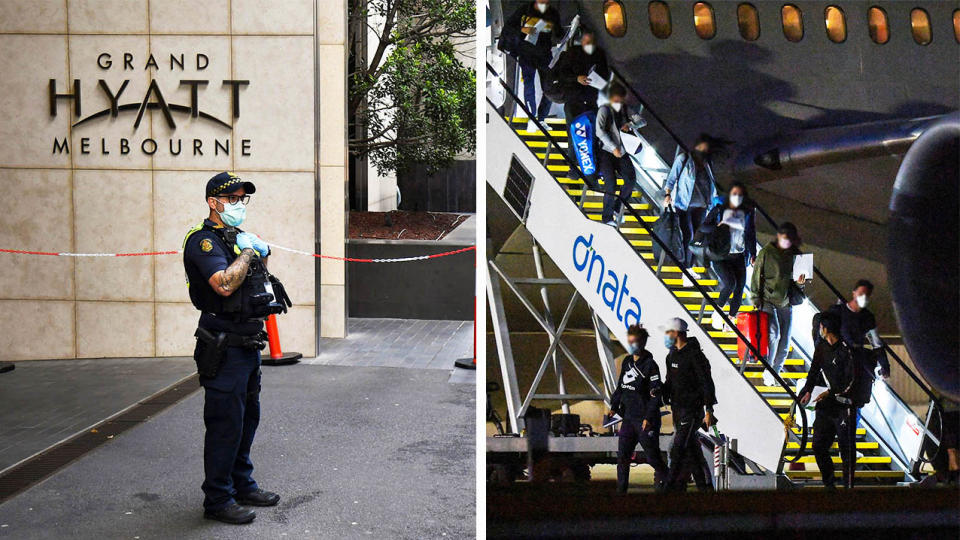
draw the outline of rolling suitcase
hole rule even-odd
[[[736,322],[737,327],[742,334],[747,337],[752,344],[759,350],[761,355],[766,357],[768,353],[769,341],[769,314],[761,311],[751,311],[749,312],[742,312],[737,315]],[[752,350],[748,348],[747,344],[738,336],[738,355],[742,361],[755,361]],[[759,318],[759,336],[758,333],[758,316]]]

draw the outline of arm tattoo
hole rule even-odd
[[[254,255],[254,251],[248,248],[243,250],[239,256],[223,271],[219,278],[219,282],[220,288],[224,291],[234,291],[242,283],[246,276],[251,261]]]

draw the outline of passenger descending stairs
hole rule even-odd
[[[547,168],[575,202],[579,202],[586,187],[577,173],[570,175],[570,168],[560,152],[566,149],[568,139],[564,120],[548,119],[546,124],[553,141],[559,141],[560,150],[539,131],[527,131],[527,118],[507,118],[516,133]],[[735,365],[739,365],[736,333],[716,331],[709,324],[713,309],[709,304],[702,308],[702,295],[696,288],[684,285],[682,273],[678,267],[665,265],[660,270],[660,279],[684,305],[695,320],[701,317],[709,334]],[[904,480],[904,472],[892,465],[892,458],[884,452],[880,444],[861,427],[857,431],[858,465],[856,475],[858,485],[869,484],[892,484]],[[764,386],[761,364],[748,362],[743,373],[783,419],[787,418],[792,401],[781,386]],[[626,215],[620,229],[643,260],[654,272],[658,270],[648,232],[637,221],[635,217]],[[810,450],[812,433],[811,427],[808,432],[807,453],[800,460],[804,470],[791,470],[799,467],[784,463],[784,473],[794,481],[819,485],[820,475]],[[807,376],[804,359],[791,348],[781,376],[789,385]],[[583,205],[584,210],[589,218],[596,221],[601,220],[602,194],[588,189]],[[658,220],[657,210],[648,203],[632,201],[631,205],[648,225]],[[701,267],[692,269],[702,277],[699,281],[714,299],[719,296],[717,279],[707,276],[707,269]],[[786,455],[793,456],[800,445],[796,442],[788,442]],[[840,460],[836,443],[833,444],[833,461],[838,464]],[[634,190],[633,199],[639,199],[644,194]],[[743,305],[741,311],[753,310],[753,306]],[[793,428],[795,435],[800,433],[800,426]],[[839,468],[834,472],[838,478],[841,474]],[[618,178],[618,184],[622,186],[623,180]],[[650,198],[657,195],[649,192]]]

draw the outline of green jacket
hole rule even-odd
[[[801,252],[794,247],[784,251],[777,246],[775,240],[762,248],[757,256],[751,281],[750,292],[751,299],[754,305],[759,305],[761,275],[764,279],[763,302],[777,307],[785,307],[789,305],[788,290],[792,280],[794,257]]]

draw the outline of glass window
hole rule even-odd
[[[956,42],[960,43],[960,9],[958,9],[953,12],[953,28]]]
[[[606,0],[603,7],[604,19],[607,32],[614,37],[623,37],[626,32],[626,19],[623,4],[618,0]]]
[[[921,45],[928,45],[932,40],[932,31],[928,14],[923,8],[914,8],[911,12],[911,24],[912,34],[915,42]]]
[[[747,3],[743,3],[738,6],[737,10],[738,26],[741,37],[748,41],[754,41],[758,39],[760,32],[759,19],[757,9],[752,5]]]
[[[666,39],[671,35],[672,27],[669,8],[665,2],[661,1],[651,1],[648,6],[648,12],[651,30],[656,37],[662,39]]]
[[[844,12],[838,6],[828,6],[825,11],[825,24],[828,37],[833,43],[841,43],[845,41],[846,37],[846,25]]]
[[[803,37],[803,29],[802,14],[799,8],[791,4],[787,4],[783,6],[781,11],[783,32],[786,38],[792,42],[799,42]]]
[[[868,15],[868,24],[870,37],[876,44],[885,44],[889,39],[889,31],[887,14],[882,8],[876,6],[869,8]]]
[[[714,37],[716,33],[716,24],[713,9],[707,2],[698,2],[693,5],[693,10],[695,29],[698,36],[703,39],[710,39]]]

